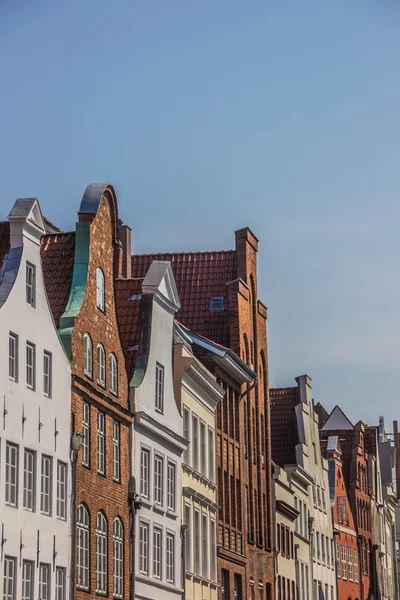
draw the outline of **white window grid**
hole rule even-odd
[[[141,466],[140,489],[140,494],[145,498],[149,499],[149,480],[150,472],[149,474],[150,460],[150,451],[146,448],[141,448]]]
[[[185,406],[184,405],[183,412],[183,435],[184,439],[188,442],[188,446],[186,448],[184,452],[183,460],[185,464],[189,464],[189,451],[190,433],[189,429],[190,425],[190,413],[189,409]]]
[[[102,344],[98,344],[97,347],[97,370],[98,382],[103,388],[105,385],[105,352],[104,348]]]
[[[96,306],[104,312],[105,306],[105,293],[104,276],[103,272],[101,268],[97,268],[96,271]]]
[[[92,377],[93,366],[92,345],[92,341],[90,335],[85,332],[83,342],[84,340],[84,372],[88,377]]]
[[[353,554],[354,574],[354,579],[355,583],[358,583],[359,581],[359,572],[358,555],[358,551],[354,549]]]
[[[139,542],[140,546],[139,557],[139,572],[145,575],[148,575],[149,545],[149,526],[147,522],[140,521],[140,535]]]
[[[159,412],[163,413],[164,409],[164,367],[160,364],[156,362],[156,375],[155,398],[155,409]]]
[[[3,600],[16,600],[16,557],[5,556],[4,561],[4,567],[3,590]]]
[[[51,592],[50,587],[50,564],[41,563],[39,567],[39,596],[40,600],[50,600],[50,596]]]
[[[51,515],[52,493],[52,458],[46,455],[42,455],[41,464],[41,513],[45,515],[49,516]]]
[[[166,579],[168,583],[174,584],[175,555],[175,539],[173,533],[167,533],[166,538]]]
[[[117,395],[118,393],[118,369],[117,360],[114,354],[110,354],[110,390],[113,394]]]
[[[321,534],[321,538],[322,556],[322,563],[325,564],[325,558],[326,560],[325,551],[325,538],[324,534]]]
[[[66,511],[67,489],[67,465],[61,461],[57,461],[57,516],[59,519],[66,520]]]
[[[97,454],[98,458],[98,462],[97,469],[99,474],[105,475],[105,437],[106,433],[105,426],[105,413],[98,411],[97,428],[98,450]]]
[[[347,579],[347,555],[346,548],[343,544],[342,547],[342,577],[343,579]]]
[[[208,449],[209,457],[208,476],[209,480],[213,483],[215,482],[215,440],[214,431],[211,427],[208,430]]]
[[[196,575],[200,575],[200,551],[201,553],[200,544],[200,513],[198,509],[195,509],[194,512],[194,572]]]
[[[208,560],[209,556],[208,527],[208,517],[206,513],[202,513],[202,574],[204,578],[209,579],[209,565]]]
[[[216,582],[217,580],[217,561],[216,538],[216,522],[214,519],[210,519],[210,577],[211,581]]]
[[[10,331],[9,336],[9,378],[13,381],[18,382],[18,336]]]
[[[90,555],[90,523],[88,511],[84,505],[78,506],[77,527],[77,587],[81,589],[88,590],[89,588],[89,577]]]
[[[157,579],[162,579],[162,530],[159,526],[154,526],[153,533],[153,576]]]
[[[320,536],[319,532],[316,532],[316,536],[317,550],[317,560],[320,561],[321,559],[321,555],[320,540]]]
[[[348,561],[348,577],[350,581],[353,581],[353,555],[352,548],[348,547],[347,549]]]
[[[34,586],[34,565],[33,561],[28,561],[24,560],[22,566],[22,596],[21,600],[33,600]]]
[[[120,481],[120,425],[118,421],[113,420],[113,477],[114,481]]]
[[[107,540],[107,522],[103,512],[98,512],[96,520],[96,592],[103,594],[107,593]]]
[[[155,453],[154,460],[154,503],[159,505],[163,505],[163,481],[164,461],[163,457]]]
[[[23,489],[23,509],[33,512],[35,509],[35,490],[36,456],[34,451],[25,448],[24,453],[24,466]]]
[[[36,371],[36,367],[35,363],[36,363],[35,357],[36,351],[35,345],[30,342],[26,342],[26,383],[28,388],[34,390],[35,388]]]
[[[204,477],[208,477],[207,476],[206,443],[206,426],[204,422],[200,420],[200,464],[201,462],[200,469],[201,473]]]
[[[10,506],[14,507],[18,507],[18,457],[19,449],[17,445],[7,442],[6,445],[6,462],[5,485],[5,503]]]
[[[65,568],[61,567],[56,567],[56,577],[55,596],[55,600],[66,600],[65,596],[66,588],[66,572]]]
[[[43,391],[46,396],[51,398],[52,394],[52,355],[49,351],[44,351],[43,358]]]
[[[185,503],[184,508],[184,523],[186,527],[185,540],[185,563],[186,571],[191,572],[192,568],[191,563],[191,558],[192,554],[191,550],[192,538],[192,534],[191,519],[192,521],[191,512],[191,505]]]
[[[340,551],[341,553],[340,546],[340,545],[336,543],[336,558],[337,576],[340,580],[341,576],[341,572],[340,563],[341,558]]]
[[[35,271],[36,271],[35,265],[28,262],[26,264],[26,299],[27,303],[33,307],[35,306],[35,291],[36,284],[35,279],[36,279],[35,275],[36,275]]]
[[[123,580],[124,578],[124,536],[122,523],[120,519],[116,518],[113,524],[113,592],[114,598],[123,598],[124,590]]]
[[[83,408],[82,431],[83,436],[82,449],[82,465],[89,467],[90,463],[90,406],[88,402],[83,402]]]
[[[172,462],[168,460],[167,467],[167,508],[172,511],[175,511],[176,507],[176,465]]]
[[[192,434],[193,440],[192,442],[193,448],[192,465],[195,471],[199,472],[199,431],[198,433],[199,420],[197,416],[193,414],[192,417]]]

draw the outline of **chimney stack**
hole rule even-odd
[[[130,279],[132,275],[131,272],[131,228],[123,223],[120,219],[119,221],[118,228],[118,233],[120,245],[118,267],[118,278]]]

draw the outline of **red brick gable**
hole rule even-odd
[[[287,388],[271,388],[270,393],[271,415],[270,413],[271,429],[271,448],[272,460],[282,467],[288,464],[296,464],[296,446],[299,442],[297,424],[295,411],[295,407],[300,401],[299,391],[298,387],[289,387]]]
[[[139,341],[140,337],[140,309],[143,277],[135,279],[118,279],[115,283],[115,288],[117,316],[122,347],[125,357],[126,368],[128,376],[128,381],[130,381],[133,375],[138,354]]]
[[[167,253],[138,255],[132,255],[132,276],[136,278],[144,277],[153,260],[169,261],[171,262],[181,304],[181,308],[176,315],[177,320],[193,331],[199,334],[225,346],[229,346],[229,316],[228,318],[226,284],[236,278],[236,251],[230,250],[227,251]],[[210,311],[210,303],[213,296],[223,296],[225,300],[225,311]]]

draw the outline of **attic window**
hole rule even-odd
[[[223,311],[224,309],[224,297],[222,296],[214,296],[211,298],[210,307],[210,311]]]

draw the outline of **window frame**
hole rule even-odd
[[[114,419],[113,418],[113,425],[112,423],[113,431],[113,480],[116,482],[120,482],[121,478],[120,452],[120,422]]]
[[[153,576],[155,579],[162,580],[162,566],[163,550],[162,546],[163,536],[163,529],[159,524],[154,524],[153,527]],[[158,548],[156,545],[156,535],[158,538]]]
[[[120,517],[115,517],[113,524],[113,598],[123,598],[124,594],[124,528]]]
[[[213,428],[209,426],[208,429],[208,480],[215,484],[215,433]]]
[[[149,523],[141,518],[139,524],[139,572],[144,575],[148,576],[149,574]],[[146,536],[142,536],[145,532]]]
[[[57,481],[56,504],[56,515],[58,519],[66,521],[67,517],[67,504],[68,482],[68,467],[66,463],[57,459]],[[63,479],[59,476],[63,473],[64,477]]]
[[[173,532],[167,531],[166,536],[166,579],[167,583],[174,584],[175,582],[175,536]]]
[[[102,476],[106,476],[106,414],[102,411],[98,410],[97,415],[97,473]]]
[[[105,351],[104,347],[102,343],[98,343],[96,348],[97,370],[97,382],[101,387],[105,388],[106,384],[106,378]]]
[[[118,362],[116,357],[114,353],[111,353],[109,358],[110,380],[110,389],[111,393],[117,396],[118,394]]]
[[[66,570],[64,567],[56,566],[55,579],[55,600],[66,600]],[[60,579],[60,574],[61,576],[61,582]]]
[[[84,373],[88,378],[92,379],[93,375],[93,343],[90,334],[86,332],[83,337],[84,355]]]
[[[17,574],[17,558],[7,555],[4,558],[3,585],[3,600],[16,600]],[[10,585],[12,586],[11,593],[10,592]]]
[[[82,465],[86,467],[90,468],[90,446],[91,448],[90,439],[91,425],[90,421],[91,417],[91,410],[90,403],[86,401],[83,401],[82,416],[82,432],[83,436],[82,447]]]
[[[46,397],[51,398],[52,396],[52,353],[44,349],[43,356],[43,393]]]
[[[105,313],[105,278],[104,273],[101,267],[97,267],[96,270],[96,306],[101,312]]]
[[[85,504],[79,504],[77,511],[77,559],[76,563],[77,573],[77,588],[88,591],[90,587],[90,514]]]
[[[51,596],[51,567],[49,563],[40,563],[39,568],[39,597],[43,600],[50,600]],[[46,595],[44,595],[44,585],[46,589]],[[44,580],[43,574],[47,575]]]
[[[23,484],[23,509],[29,512],[36,512],[36,452],[28,448],[24,448],[24,461]],[[31,458],[31,465],[27,464],[27,459]]]
[[[21,600],[33,600],[34,596],[34,589],[35,579],[34,575],[35,569],[35,565],[34,561],[28,560],[23,560],[22,565],[22,581]],[[29,575],[29,577],[26,576]]]
[[[19,445],[6,441],[6,459],[5,482],[5,504],[14,508],[18,508],[19,484]],[[14,456],[15,458],[15,462],[10,463],[10,459]],[[14,472],[14,482],[11,481],[11,476]]]
[[[9,379],[16,383],[18,382],[19,360],[19,336],[10,330],[9,335]],[[13,347],[13,353],[11,352]]]
[[[164,367],[160,362],[156,362],[155,387],[155,410],[161,414],[165,413],[164,412],[164,390],[165,372]]]
[[[156,452],[154,454],[154,493],[153,497],[154,503],[160,506],[163,506],[164,500],[164,456]]]
[[[36,345],[29,341],[27,341],[26,344],[26,387],[34,392],[36,388]],[[30,356],[29,355],[31,351],[32,362],[30,364],[29,360]]]
[[[141,446],[140,457],[140,496],[148,500],[150,499],[150,460],[151,458],[150,449],[144,446]],[[144,464],[143,459],[144,455],[146,458],[147,464]]]
[[[26,301],[32,308],[36,308],[36,266],[32,263],[26,260]],[[32,277],[30,282],[29,273],[32,273]]]
[[[96,542],[96,594],[103,595],[107,595],[108,591],[108,524],[107,519],[103,511],[99,511],[96,516],[96,530],[95,534]]]
[[[51,517],[52,515],[52,505],[53,465],[53,459],[51,455],[42,454],[41,459],[41,482],[40,505],[40,514]],[[44,467],[48,464],[48,469]]]
[[[167,459],[167,508],[169,511],[176,512],[176,475],[177,471],[176,467],[176,463],[170,459]],[[174,477],[170,477],[170,473],[172,473]],[[171,497],[172,501],[170,502]]]

